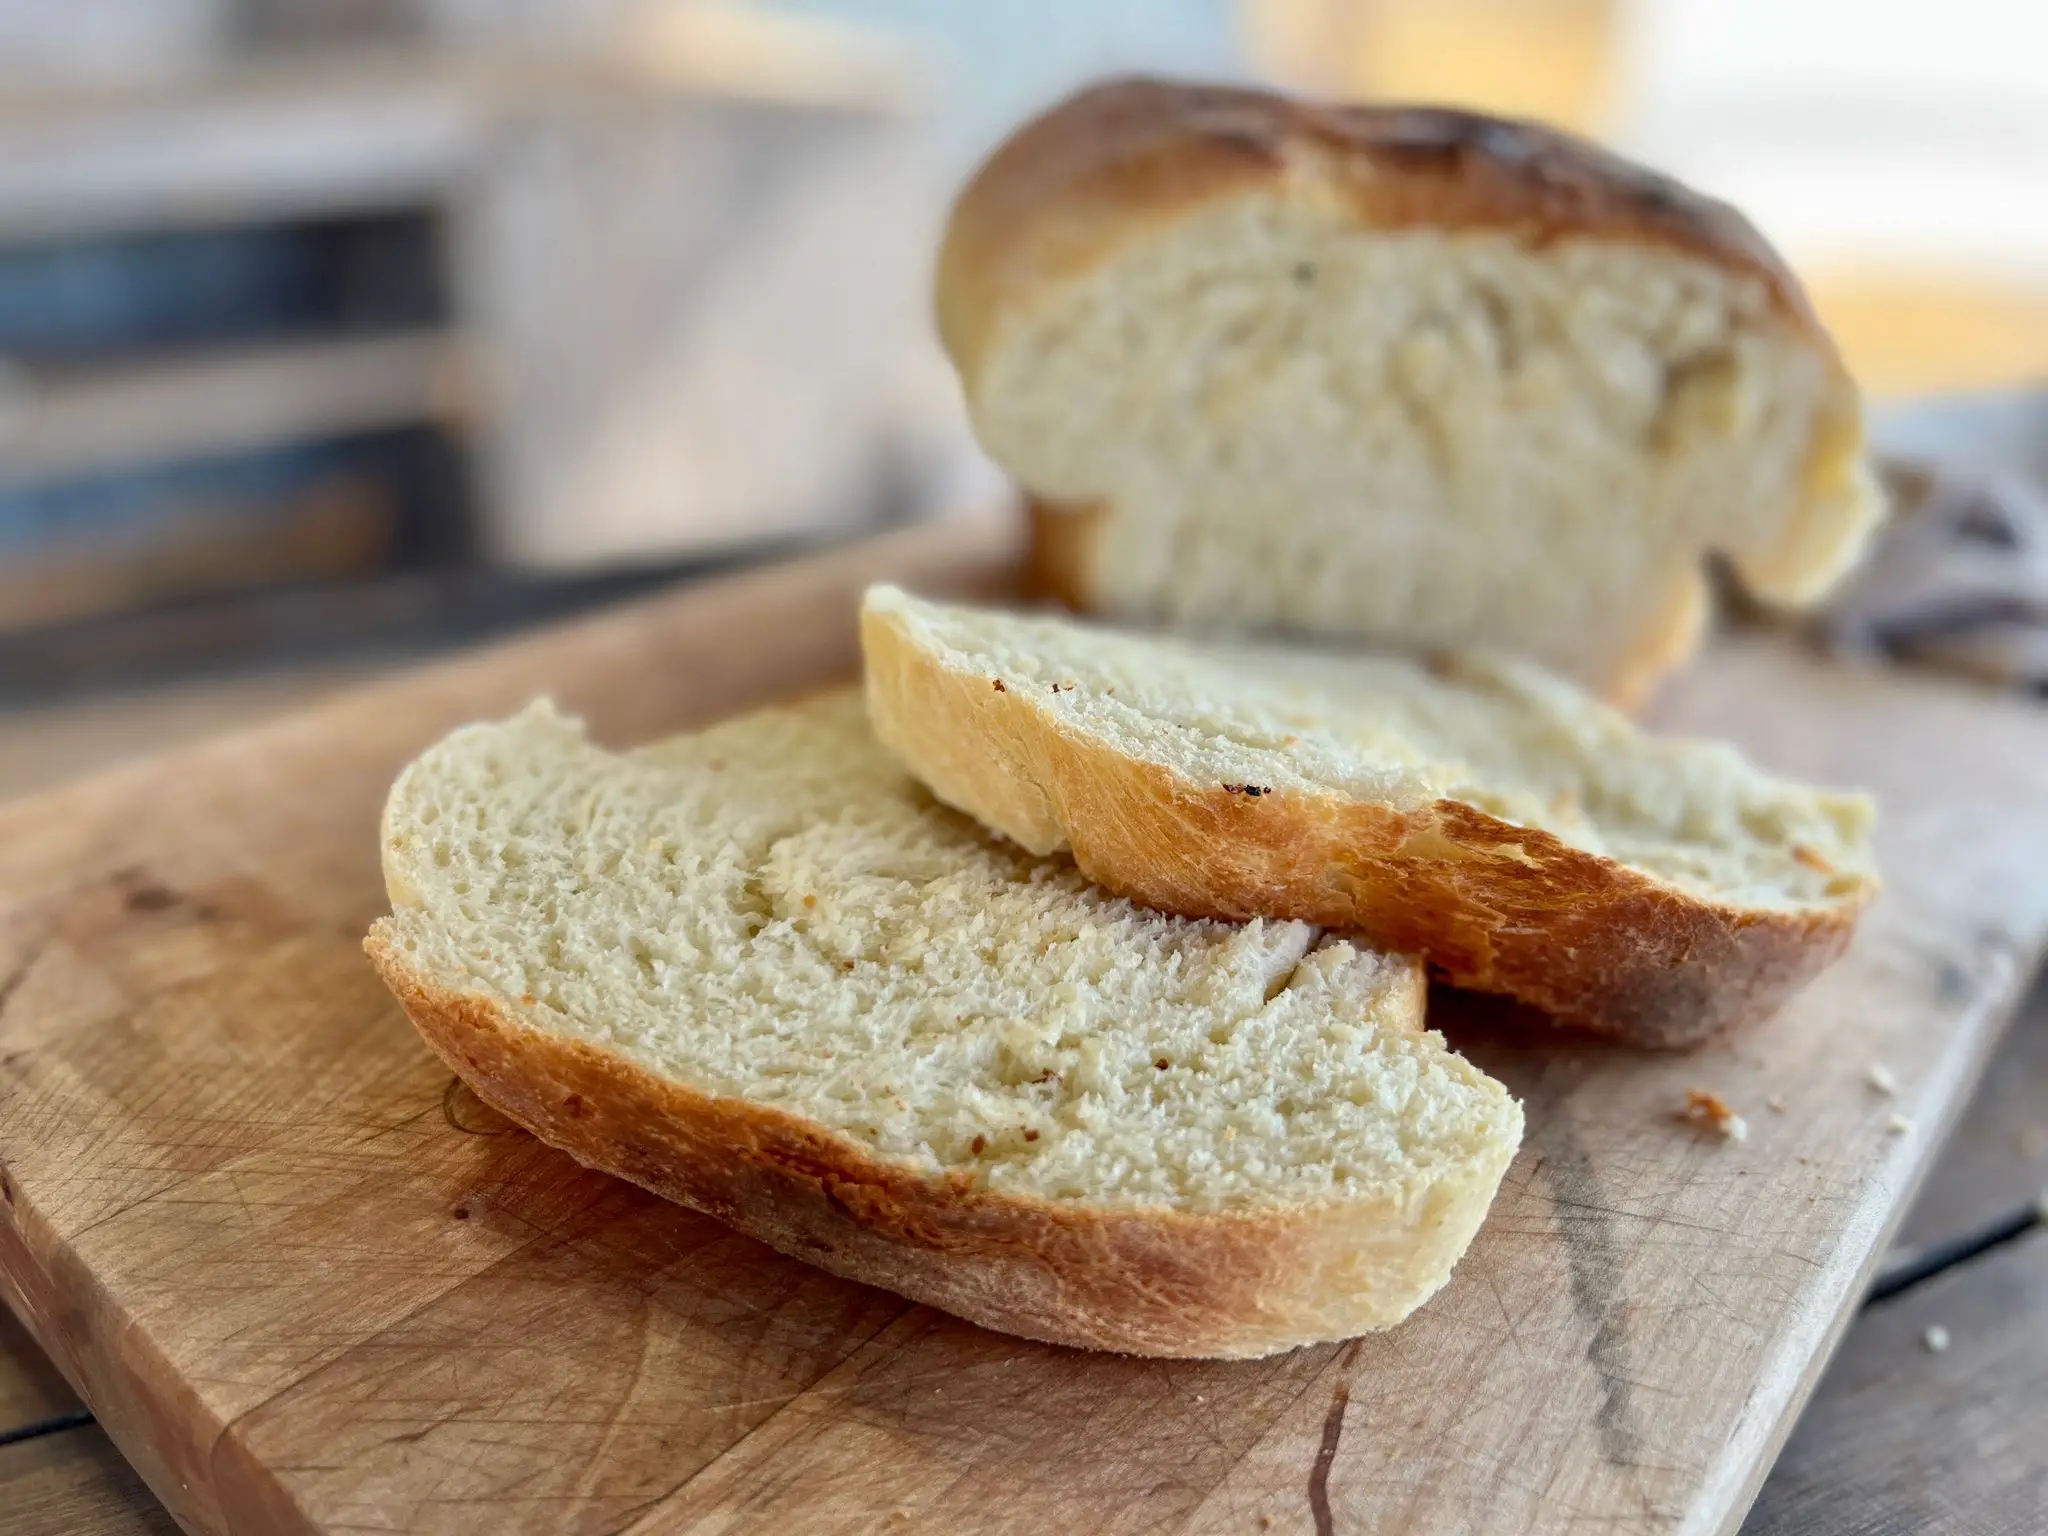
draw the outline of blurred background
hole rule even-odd
[[[0,795],[297,702],[401,660],[737,561],[984,503],[1003,493],[972,447],[928,318],[929,260],[949,191],[1011,123],[1092,74],[1134,68],[1262,80],[1329,96],[1430,99],[1534,115],[1590,132],[1743,206],[1795,262],[1870,392],[1880,397],[2031,382],[2048,358],[2048,9],[2030,0],[907,0],[0,0]]]

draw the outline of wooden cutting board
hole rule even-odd
[[[393,771],[447,727],[550,690],[622,744],[852,674],[856,592],[883,574],[938,592],[999,593],[1012,579],[1009,535],[979,523],[921,530],[698,588],[413,675],[267,728],[139,764],[0,811],[0,1270],[10,1299],[181,1523],[200,1532],[1403,1531],[1727,1530],[1739,1519],[2048,933],[2048,711],[1902,675],[1841,669],[1756,635],[1722,644],[1667,695],[1662,723],[1732,736],[1773,767],[1879,790],[1887,887],[1848,958],[1771,1025],[1686,1056],[1656,1058],[1550,1033],[1542,1023],[1451,997],[1438,1011],[1447,1031],[1527,1100],[1529,1136],[1482,1234],[1443,1295],[1394,1333],[1250,1364],[1165,1363],[1086,1355],[1012,1340],[821,1274],[509,1132],[435,1064],[366,967],[357,941],[382,904],[374,823]],[[1714,1089],[1750,1121],[1743,1144],[1697,1132],[1673,1113],[1691,1087]],[[1897,1079],[1895,1098],[1867,1080],[1880,1061]]]

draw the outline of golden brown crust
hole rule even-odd
[[[1527,1002],[1560,1020],[1647,1047],[1681,1047],[1767,1015],[1846,949],[1868,887],[1829,907],[1781,911],[1738,908],[1691,895],[1628,866],[1450,799],[1409,811],[1333,796],[1193,783],[1166,767],[1133,759],[1063,721],[1024,688],[997,689],[932,657],[880,613],[863,615],[870,709],[878,734],[947,802],[971,811],[1042,852],[1065,842],[1088,877],[1152,908],[1191,916],[1291,918],[1361,932],[1382,947],[1422,955],[1450,982]]]
[[[1596,690],[1609,705],[1630,713],[1638,712],[1652,696],[1658,683],[1695,653],[1712,623],[1714,594],[1703,568],[1694,566],[1682,572],[1656,622],[1647,626],[1627,653],[1616,658],[1606,682]]]
[[[1739,212],[1574,136],[1538,124],[1443,108],[1317,104],[1250,89],[1129,77],[1086,88],[1018,131],[986,163],[956,201],[938,265],[938,309],[942,335],[962,373],[972,379],[992,322],[1009,303],[1049,282],[1087,270],[1144,226],[1234,192],[1281,184],[1308,173],[1347,197],[1361,228],[1414,227],[1513,231],[1533,247],[1578,238],[1661,246],[1760,280],[1780,314],[1810,336],[1842,372],[1839,358],[1789,267]]]
[[[1048,599],[1078,612],[1087,608],[1086,595],[1093,585],[1093,557],[1107,513],[1101,505],[1061,506],[1037,497],[1026,497],[1029,534],[1026,587],[1029,597]]]
[[[930,1173],[881,1162],[851,1140],[775,1107],[699,1092],[585,1042],[523,1024],[509,1007],[480,992],[457,990],[413,967],[387,918],[372,927],[364,948],[431,1049],[484,1100],[539,1137],[584,1162],[717,1218],[782,1252],[1009,1333],[1066,1345],[1157,1356],[1252,1357],[1394,1324],[1441,1286],[1485,1214],[1515,1144],[1502,1138],[1491,1163],[1439,1181],[1404,1205],[1361,1202],[1254,1214],[1201,1215],[1152,1210],[1071,1209],[990,1189],[969,1175]]]

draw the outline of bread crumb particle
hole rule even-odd
[[[1923,1346],[1931,1353],[1940,1353],[1947,1350],[1951,1342],[1949,1331],[1942,1325],[1936,1324],[1928,1327],[1922,1335]]]
[[[1910,1118],[1902,1114],[1895,1113],[1889,1117],[1886,1127],[1887,1133],[1891,1135],[1901,1135],[1909,1132],[1913,1129],[1914,1123]]]
[[[1715,1092],[1690,1088],[1686,1093],[1686,1101],[1678,1116],[1701,1128],[1711,1130],[1728,1141],[1745,1142],[1748,1134],[1747,1120],[1733,1111]]]
[[[1866,1070],[1866,1081],[1874,1091],[1887,1096],[1893,1096],[1897,1090],[1896,1078],[1889,1068],[1881,1062],[1872,1062]]]
[[[1772,1095],[1766,1099],[1766,1107],[1774,1113],[1781,1114],[1785,1113],[1787,1109],[1787,1103],[1781,1095]]]

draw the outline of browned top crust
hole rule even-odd
[[[938,314],[943,340],[964,372],[971,373],[993,317],[1009,301],[1048,280],[1080,272],[1104,257],[1137,225],[1161,221],[1204,201],[1256,187],[1312,182],[1346,197],[1363,228],[1419,228],[1514,230],[1531,247],[1577,238],[1661,246],[1760,279],[1783,316],[1841,364],[1798,282],[1779,255],[1738,211],[1575,136],[1539,124],[1440,107],[1318,104],[1257,90],[1135,77],[1108,81],[1083,90],[1017,131],[978,172],[956,201],[938,266]]]

